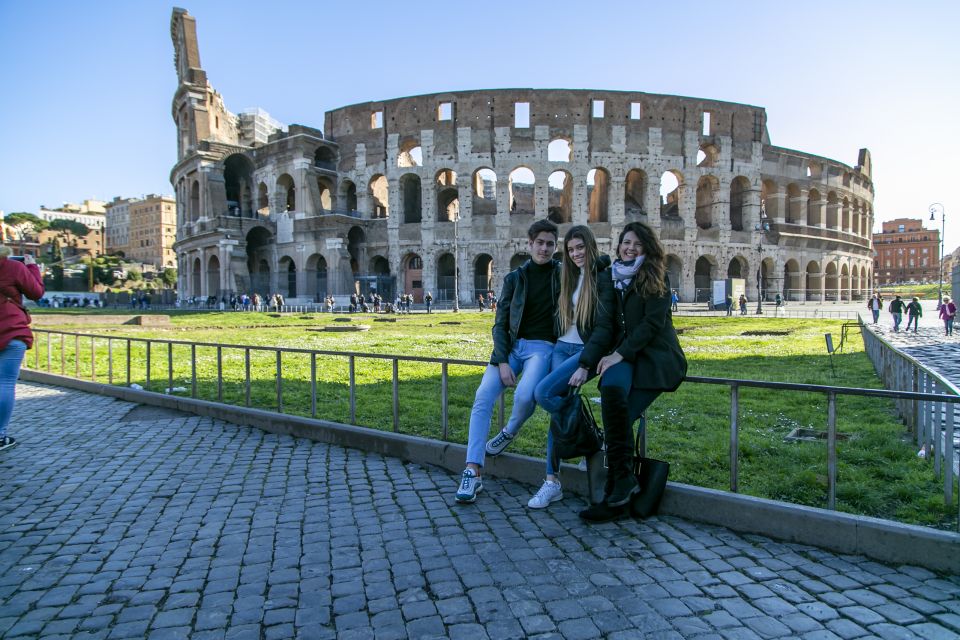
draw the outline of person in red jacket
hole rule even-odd
[[[32,346],[33,336],[29,326],[31,318],[22,305],[23,295],[35,301],[44,295],[44,287],[40,271],[32,256],[26,254],[22,262],[10,258],[11,250],[8,246],[0,246],[0,451],[11,447],[17,442],[6,433],[15,403],[15,388],[25,351]]]

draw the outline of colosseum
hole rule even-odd
[[[170,27],[179,82],[171,110],[178,129],[178,161],[170,173],[178,206],[177,251],[180,296],[221,296],[236,292],[282,292],[288,301],[313,302],[324,296],[377,291],[387,299],[406,291],[418,301],[430,290],[436,300],[469,304],[481,292],[496,291],[506,273],[526,259],[526,230],[534,219],[549,217],[561,226],[589,223],[604,251],[611,254],[623,223],[640,219],[656,229],[669,254],[670,281],[685,301],[708,299],[711,280],[745,278],[748,296],[803,301],[855,300],[866,296],[872,281],[873,188],[869,150],[860,149],[856,166],[770,144],[764,108],[713,100],[625,91],[506,89],[449,92],[357,104],[326,112],[323,130],[300,125],[282,127],[259,112],[231,114],[201,68],[195,21],[184,9],[174,9]]]

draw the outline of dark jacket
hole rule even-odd
[[[913,316],[922,317],[922,307],[920,303],[916,301],[911,301],[907,306],[907,311],[909,316]]]
[[[622,335],[616,350],[626,361],[633,363],[633,387],[641,389],[673,391],[682,383],[687,371],[687,362],[679,343],[672,321],[669,281],[667,278],[665,294],[654,298],[643,298],[632,285],[623,292],[617,290],[619,302],[619,322]]]
[[[493,352],[490,359],[490,364],[495,365],[508,362],[509,353],[517,339],[526,298],[528,275],[528,269],[532,263],[529,259],[523,264],[506,275],[504,281],[503,288],[497,303],[497,309],[494,324],[492,329],[493,341]],[[556,301],[560,288],[560,262],[553,259],[554,273],[551,285],[552,291],[552,299]],[[556,335],[556,322],[554,322],[554,332]]]
[[[611,263],[609,256],[601,255],[598,260],[593,271],[597,294],[597,306],[594,312],[593,324],[589,329],[585,328],[578,322],[577,329],[584,346],[579,358],[579,365],[593,374],[600,359],[609,353],[614,345],[616,334],[614,323],[614,318],[617,311],[617,301],[611,273],[608,269]]]
[[[896,298],[889,304],[889,312],[894,313],[903,313],[906,306],[902,299]]]

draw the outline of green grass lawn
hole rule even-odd
[[[175,312],[167,329],[109,325],[77,327],[67,318],[61,328],[112,337],[114,384],[126,384],[126,337],[266,347],[250,351],[250,405],[275,411],[277,402],[276,347],[312,350],[484,361],[490,356],[492,313],[476,313],[393,316],[396,322],[377,322],[372,314],[352,316],[351,323],[371,326],[366,332],[333,333],[316,330],[345,316],[200,312]],[[824,384],[863,388],[881,388],[856,328],[851,330],[840,354],[834,355],[834,374],[824,344],[824,333],[831,333],[839,346],[842,321],[740,317],[675,318],[692,376]],[[956,508],[943,505],[942,482],[934,477],[931,462],[916,457],[916,448],[889,401],[840,396],[837,403],[837,429],[851,438],[838,443],[837,507],[843,511],[939,527],[956,526]],[[740,493],[821,507],[826,506],[826,447],[824,443],[784,443],[784,437],[795,427],[826,430],[826,398],[820,394],[744,389],[740,393]],[[686,383],[675,393],[662,395],[648,411],[647,454],[672,462],[671,480],[718,489],[729,489],[730,390],[728,386]],[[400,432],[441,439],[440,364],[400,360],[399,364]],[[355,358],[356,424],[392,430],[392,359]],[[348,359],[342,355],[316,355],[316,416],[338,422],[350,422]],[[483,370],[479,365],[451,364],[448,368],[449,440],[464,443],[473,396]],[[311,416],[311,354],[285,353],[281,357],[283,410],[288,413]],[[168,385],[168,345],[152,343],[148,386],[145,343],[133,341],[130,352],[130,380],[161,393]],[[48,353],[52,371],[73,375],[77,369],[76,340],[54,338],[50,345],[42,333],[26,362],[46,370]],[[246,350],[224,347],[220,354],[223,402],[246,403]],[[218,400],[216,347],[196,347],[198,398]],[[548,416],[539,408],[510,449],[542,458]],[[173,345],[173,385],[191,389],[191,347]],[[96,380],[107,382],[107,340],[96,340]],[[79,376],[91,379],[91,339],[80,340]],[[587,386],[588,395],[598,396],[595,380]]]

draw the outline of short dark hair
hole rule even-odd
[[[559,233],[557,225],[547,219],[543,219],[534,222],[528,229],[528,239],[532,241],[542,232],[547,232],[553,234],[557,240],[558,239]]]

